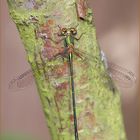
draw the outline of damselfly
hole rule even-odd
[[[60,31],[58,35],[58,36],[63,37],[62,39],[58,41],[54,41],[53,39],[48,37],[45,33],[40,33],[39,35],[45,39],[46,39],[50,40],[56,44],[58,44],[63,41],[64,41],[64,47],[58,48],[48,48],[52,54],[50,54],[46,56],[49,60],[50,61],[57,59],[59,57],[60,57],[66,60],[69,71],[70,87],[71,88],[72,102],[73,110],[74,124],[75,140],[79,140],[77,124],[76,108],[75,93],[74,75],[73,64],[73,57],[76,56],[76,57],[81,59],[81,63],[82,61],[93,61],[93,60],[92,56],[79,49],[75,47],[75,40],[80,40],[80,38],[86,33],[82,33],[79,38],[76,37],[77,33],[77,29],[75,27],[73,28],[62,28],[59,26]],[[135,77],[132,73],[121,67],[111,63],[108,63],[109,67],[107,68],[112,72],[111,75],[112,77],[117,79],[118,81],[122,81],[127,84],[131,84],[135,81]],[[33,71],[29,70],[27,71],[15,79],[14,79],[10,82],[9,87],[11,90],[14,86],[16,88],[20,88],[24,87],[27,82],[24,81],[25,77],[30,76],[30,79],[34,78],[33,77],[32,72]],[[40,57],[42,61],[42,67],[43,65],[46,66],[43,63],[44,61],[41,56],[43,54],[40,54]],[[49,73],[45,73],[46,72],[44,68],[44,73],[46,76]],[[28,83],[30,81],[29,79]],[[91,56],[91,60],[90,59]]]

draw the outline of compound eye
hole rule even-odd
[[[66,28],[62,28],[61,30],[61,34],[64,35],[66,35],[67,31],[67,29]]]
[[[72,35],[76,35],[77,34],[77,30],[75,28],[71,28],[70,30],[72,34]]]

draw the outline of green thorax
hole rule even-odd
[[[74,45],[74,37],[70,35],[66,36],[66,37],[64,41],[64,46],[67,47],[70,45]]]

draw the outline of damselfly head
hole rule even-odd
[[[64,36],[73,35],[73,36],[77,35],[77,29],[75,28],[77,28],[79,24],[74,27],[69,28],[61,27],[62,26],[58,25],[60,31],[59,34],[60,36]]]

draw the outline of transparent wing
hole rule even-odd
[[[110,75],[113,79],[119,86],[129,88],[133,86],[136,82],[136,77],[134,73],[128,70],[127,69],[115,64],[111,62],[108,62],[108,70],[110,74]]]
[[[16,91],[20,90],[32,84],[34,80],[33,74],[31,69],[30,69],[26,71],[13,79],[9,82],[9,85],[8,89],[15,92]],[[50,55],[46,56],[47,54],[45,54],[44,57],[49,59],[52,60],[53,60],[53,54],[49,54]],[[84,52],[80,52],[78,49],[78,53],[81,53],[81,55],[84,55]],[[55,54],[54,56],[57,58],[56,56],[58,55]],[[55,51],[54,49],[53,51]],[[52,53],[52,51],[50,52]]]
[[[109,73],[109,74],[114,81],[117,82],[118,85],[124,87],[132,87],[136,81],[136,78],[134,73],[122,67],[111,62],[108,62],[105,57],[106,56],[103,56],[105,54],[101,54],[105,63],[107,69]],[[9,89],[12,90],[16,91],[20,89],[24,88],[29,85],[31,85],[34,79],[33,77],[32,70],[30,69],[28,70],[22,74],[18,76],[12,80],[10,81],[9,85]],[[89,61],[91,59],[92,62],[93,60],[93,56],[92,56],[88,54],[83,51],[76,48],[75,50],[77,54],[78,52],[79,54],[83,59],[84,60]]]
[[[27,87],[27,86],[32,84],[34,80],[32,72],[32,70],[30,69],[26,71],[22,74],[13,79],[9,82],[9,89],[13,91],[17,91],[26,87]]]

